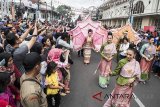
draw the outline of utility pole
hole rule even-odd
[[[21,1],[23,0],[20,0],[20,8],[21,6]]]
[[[157,0],[157,4],[156,13],[158,13],[159,3],[160,5],[160,0]]]
[[[37,4],[38,6],[38,8],[36,14],[36,20],[40,18],[40,0],[38,0]]]
[[[133,4],[134,0],[130,0],[129,3],[129,21],[131,24],[132,26],[133,24]]]
[[[23,12],[22,8],[23,9],[21,5],[21,0],[20,1],[19,7],[20,11],[19,9],[20,13],[21,17],[20,15],[21,19],[23,16],[22,10]]]
[[[48,15],[47,11],[48,13],[47,8],[47,2],[45,2],[46,4],[46,22],[47,20],[47,15],[48,17],[47,13]]]
[[[51,1],[51,21],[53,21],[53,11],[52,8],[53,10],[52,4],[53,6],[52,1],[52,0]]]

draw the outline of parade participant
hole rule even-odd
[[[55,107],[59,107],[60,105],[61,97],[60,93],[60,89],[63,89],[64,88],[64,84],[60,83],[58,77],[59,79],[58,74],[57,68],[58,70],[58,68],[56,63],[52,61],[53,62],[49,62],[47,68],[46,72],[46,76],[47,92],[47,97],[48,107]],[[55,101],[55,105],[53,106],[53,97]]]
[[[83,50],[84,54],[83,53],[84,57],[84,64],[89,64],[90,62],[90,60],[92,48],[93,37],[92,39],[93,30],[91,29],[88,30],[88,35],[86,39],[83,47],[84,51]]]
[[[40,82],[37,77],[39,75],[41,67],[40,62],[41,64],[41,58],[39,54],[35,52],[32,52],[30,53],[25,56],[23,64],[26,71],[25,72],[22,76],[21,79],[21,87],[20,91],[21,99],[21,103],[23,107],[48,107],[47,102],[46,95],[45,95],[41,86]]]
[[[134,49],[128,49],[127,52],[127,57],[124,59],[120,60],[117,66],[113,72],[110,75],[114,76],[119,75],[117,79],[116,80],[116,85],[114,89],[111,94],[111,95],[107,101],[104,105],[103,107],[130,107],[131,98],[132,98],[133,89],[138,80],[140,80],[140,76],[141,72],[139,62],[138,62],[135,60],[136,52]],[[118,95],[120,96],[117,96]]]
[[[109,83],[110,76],[109,75],[112,63],[113,56],[117,53],[115,44],[113,43],[112,42],[113,38],[112,33],[108,33],[107,42],[103,45],[102,46],[100,50],[100,53],[102,58],[100,62],[99,68],[100,72],[99,79],[99,85],[103,88],[107,88],[107,86]]]
[[[141,54],[142,58],[140,62],[141,70],[142,71],[141,78],[146,81],[147,80],[149,79],[149,75],[151,68],[151,67],[153,63],[154,58],[156,53],[156,47],[152,44],[154,43],[154,39],[151,35],[149,38],[148,36],[148,43],[143,45],[140,51],[140,56]]]

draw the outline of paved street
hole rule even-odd
[[[91,64],[89,65],[84,65],[83,62],[83,57],[79,58],[75,52],[72,56],[73,61],[74,59],[74,64],[71,69],[71,91],[70,95],[66,96],[67,97],[62,98],[62,103],[61,107],[102,107],[105,102],[108,99],[106,98],[104,99],[104,98],[106,94],[110,94],[113,89],[115,85],[115,81],[116,77],[112,77],[110,82],[110,86],[106,89],[101,89],[98,85],[98,72],[95,76],[94,73],[100,59],[99,55],[96,53],[92,52]],[[137,84],[139,85],[135,88],[134,92],[137,97],[136,99],[132,99],[131,107],[160,107],[160,91],[159,93],[160,87],[160,80],[159,78],[152,75],[151,78],[150,82],[145,85],[141,84]],[[101,92],[102,92],[102,96],[100,97],[104,100],[102,101],[99,101],[95,99],[92,98],[92,96],[100,92]],[[115,68],[116,64],[115,60],[114,62],[113,60],[113,68]],[[139,102],[139,106],[138,104]]]

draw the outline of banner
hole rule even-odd
[[[155,26],[144,26],[144,31],[148,31],[149,29],[150,32],[154,32],[155,30]]]

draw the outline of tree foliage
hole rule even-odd
[[[71,12],[71,7],[66,5],[61,5],[57,7],[57,11],[62,15],[69,14],[67,13]]]

